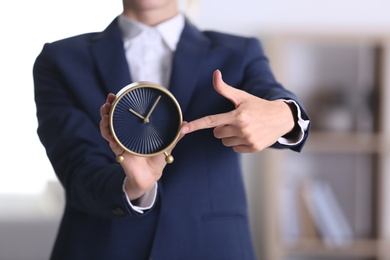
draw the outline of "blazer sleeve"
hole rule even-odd
[[[88,88],[88,84],[94,84],[86,75],[91,75],[91,73],[80,68],[75,68],[69,60],[74,56],[63,52],[63,48],[54,47],[53,44],[46,44],[33,65],[34,92],[37,112],[38,126],[37,133],[46,150],[47,155],[53,166],[54,170],[65,190],[67,204],[80,211],[93,216],[106,217],[120,217],[128,215],[138,215],[127,203],[122,187],[125,176],[121,166],[114,161],[115,157],[105,140],[101,136],[99,126],[100,117],[99,108],[105,101],[106,93],[98,93],[99,88],[95,86],[91,87],[90,95],[81,97],[74,91],[75,85],[79,88],[83,87]],[[83,68],[93,68],[92,64],[86,64],[89,59],[85,59],[81,62]],[[72,80],[85,84],[80,87]]]
[[[242,85],[242,89],[261,98],[269,100],[294,100],[301,110],[299,115],[302,120],[309,122],[310,119],[303,105],[295,94],[283,86],[276,80],[270,67],[269,61],[264,52],[261,42],[255,38],[249,38],[247,42],[246,51],[246,64],[243,78],[245,79]],[[301,151],[307,139],[310,128],[310,124],[308,122],[307,128],[304,133],[302,141],[294,145],[286,145],[277,142],[270,147],[277,148],[287,148],[299,152]]]

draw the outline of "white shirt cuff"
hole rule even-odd
[[[157,194],[157,181],[154,186],[154,187],[143,195],[138,199],[138,205],[133,205],[127,194],[125,190],[125,184],[127,177],[125,177],[122,187],[122,189],[126,197],[126,199],[130,207],[135,211],[141,214],[142,214],[153,206],[156,200]]]
[[[310,122],[310,120],[303,120],[302,117],[301,110],[297,103],[293,100],[282,100],[287,103],[292,103],[296,106],[297,110],[297,114],[298,122],[297,122],[300,127],[301,131],[300,131],[299,135],[298,135],[292,139],[287,139],[283,137],[280,137],[278,140],[279,143],[283,145],[290,145],[290,146],[298,144],[303,140],[305,131],[307,130]]]

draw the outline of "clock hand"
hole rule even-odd
[[[129,109],[129,111],[138,117],[143,120],[145,120],[145,117],[144,117],[132,109]]]
[[[144,123],[148,123],[149,122],[149,118],[155,108],[161,97],[161,96],[160,94],[154,103],[152,107],[147,115],[144,119]]]

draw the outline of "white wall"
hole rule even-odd
[[[203,27],[210,27],[247,34],[255,34],[259,32],[282,30],[304,29],[315,30],[379,30],[386,30],[390,29],[390,17],[388,13],[390,2],[386,0],[330,0],[324,1],[302,0],[241,0],[237,1],[229,0],[214,0],[212,1],[200,0],[199,25]]]
[[[31,229],[29,234],[23,233],[25,240],[18,239],[17,228],[11,239],[9,225],[11,219],[15,220],[14,216],[21,216],[20,221],[48,220],[47,230],[42,233],[44,243],[36,244],[36,250],[26,247],[33,255],[28,259],[41,259],[47,256],[59,217],[61,208],[54,206],[62,201],[58,195],[50,202],[46,204],[48,191],[46,187],[48,180],[56,180],[36,133],[35,105],[33,98],[32,65],[42,46],[46,42],[88,31],[101,31],[121,10],[121,0],[70,0],[66,1],[50,0],[20,0],[18,1],[1,1],[0,6],[0,29],[1,39],[0,58],[0,82],[2,94],[0,105],[2,117],[0,130],[2,153],[0,160],[0,231],[8,230],[8,232],[0,232],[0,242],[3,246],[0,250],[0,260],[4,255],[9,259],[23,259],[23,246],[18,251],[6,246],[12,239],[28,243],[30,234],[32,239],[36,233]],[[192,20],[201,28],[214,29],[241,34],[258,36],[268,32],[295,30],[322,30],[326,31],[343,30],[356,31],[363,30],[390,31],[390,18],[388,14],[390,0],[330,0],[324,1],[302,0],[242,0],[238,1],[228,0],[192,0],[195,4],[195,10],[191,14]],[[255,187],[248,187],[251,194],[255,192]],[[250,160],[244,161],[250,165]]]

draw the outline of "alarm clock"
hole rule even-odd
[[[109,113],[109,120],[110,130],[114,138],[120,147],[123,148],[123,152],[117,155],[116,159],[120,164],[124,159],[124,154],[127,152],[134,155],[148,157],[155,156],[164,153],[166,163],[172,163],[174,158],[167,152],[175,143],[178,140],[183,119],[181,109],[179,103],[169,90],[153,82],[139,81],[126,86],[118,92]]]

